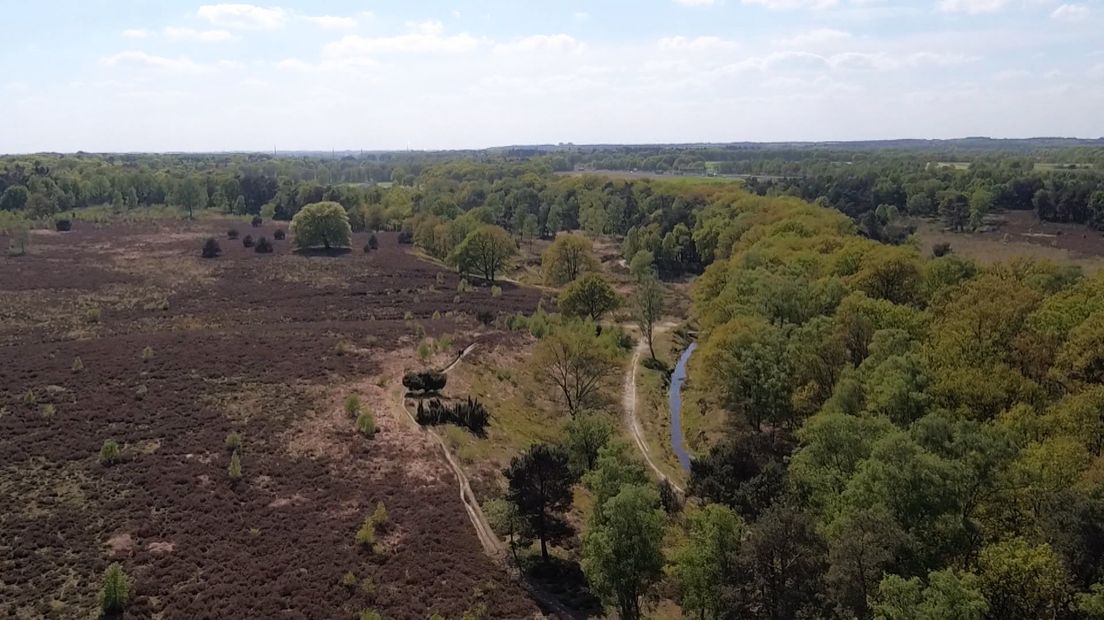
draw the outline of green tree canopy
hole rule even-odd
[[[575,280],[584,273],[598,270],[599,264],[593,253],[591,241],[584,236],[572,234],[562,234],[557,236],[551,245],[543,252],[541,267],[545,282],[552,286],[561,286]]]
[[[510,260],[516,253],[517,247],[510,233],[500,227],[492,225],[481,225],[466,236],[452,252],[450,260],[461,273],[477,273],[490,283],[494,283],[497,275],[507,268]]]
[[[296,247],[300,250],[321,247],[327,249],[351,247],[351,230],[347,213],[340,203],[332,202],[320,202],[304,206],[293,218],[290,226]]]
[[[617,294],[609,284],[599,273],[587,273],[567,286],[560,295],[558,302],[560,310],[567,316],[581,318],[587,318],[596,322],[605,314],[619,307],[620,299]]]

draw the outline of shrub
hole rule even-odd
[[[306,205],[293,216],[291,228],[297,248],[301,250],[322,247],[328,250],[335,248],[348,248],[351,244],[351,230],[347,210],[338,202],[326,201]]]
[[[286,232],[282,229],[278,229],[274,232],[273,236],[275,240],[284,240],[286,236]]]
[[[419,402],[416,412],[416,421],[421,425],[437,425],[450,423],[467,428],[474,434],[478,436],[483,436],[490,417],[489,411],[478,401],[468,397],[466,401],[451,406],[443,403],[437,399],[430,400],[427,406],[424,402]]]
[[[484,325],[487,326],[491,325],[495,319],[495,312],[488,310],[481,310],[476,313],[476,317],[479,322]]]
[[[660,482],[658,486],[660,505],[667,514],[674,514],[678,512],[682,509],[682,502],[681,498],[669,480],[665,476]]]
[[[77,357],[75,357],[71,366],[71,371],[75,373],[80,372],[84,370],[84,366],[81,359],[78,355]]]
[[[221,249],[216,239],[212,237],[207,239],[202,246],[201,254],[202,258],[213,258],[218,257],[221,253]]]
[[[97,307],[93,307],[85,310],[85,318],[87,322],[92,323],[97,323],[101,320],[102,316],[102,312],[101,308]]]
[[[942,257],[952,252],[951,245],[949,242],[941,242],[933,244],[932,249],[932,255],[935,257]]]
[[[224,443],[226,449],[235,452],[242,446],[242,436],[237,432],[231,432],[226,437]]]
[[[359,620],[382,620],[382,615],[378,611],[372,610],[363,610],[359,616]]]
[[[56,231],[61,232],[67,232],[71,230],[72,226],[71,220],[67,219],[60,219],[55,222],[55,227]]]
[[[254,249],[256,253],[273,253],[273,245],[267,238],[262,236],[256,242]]]
[[[501,287],[497,286],[491,286],[491,294],[493,298],[501,297],[503,291]]]
[[[141,356],[144,361],[147,361],[153,358],[155,354],[151,346],[146,346],[143,350]]]
[[[388,524],[389,518],[386,508],[383,502],[379,501],[375,509],[369,519],[377,528],[384,528]]]
[[[120,457],[120,449],[118,444],[112,439],[106,439],[103,444],[99,453],[99,460],[100,464],[107,466],[117,463]]]
[[[29,388],[22,398],[24,403],[32,406],[37,404],[37,397],[33,389]]]
[[[370,516],[364,520],[364,521],[356,533],[355,540],[358,545],[370,547],[374,549],[376,544],[377,537],[375,524]]]
[[[228,475],[231,481],[238,481],[242,476],[241,462],[238,450],[234,450],[232,454],[228,470]]]
[[[411,372],[404,375],[402,383],[409,391],[416,392],[438,392],[446,386],[447,382],[447,376],[442,373],[436,372],[429,371],[425,372]]]
[[[378,240],[375,234],[371,234],[368,239],[367,245],[366,247],[370,250],[374,250],[378,249]]]
[[[259,216],[254,216],[251,221],[251,225],[254,227],[258,227],[262,225],[263,223],[263,219]]]
[[[144,384],[138,386],[135,391],[135,395],[136,399],[140,401],[143,400],[148,393],[148,387]]]
[[[235,240],[239,238],[239,233],[237,230],[232,228],[227,231],[227,238],[231,240]]]
[[[409,245],[414,243],[414,236],[412,231],[406,231],[404,230],[399,233],[397,240],[399,244]]]
[[[414,316],[412,312],[407,310],[404,314],[404,321],[408,321],[413,320]]]
[[[48,419],[52,419],[56,414],[56,405],[48,403],[40,406],[40,413],[42,417]]]
[[[357,417],[361,410],[361,400],[357,394],[351,394],[344,400],[344,408],[347,415],[352,418]]]
[[[252,235],[247,234],[242,240],[243,246],[247,248],[254,247],[255,244]]]
[[[376,432],[376,428],[373,416],[367,412],[361,412],[357,417],[355,422],[357,430],[366,437],[370,439],[373,438]]]
[[[124,610],[129,600],[131,583],[119,563],[111,563],[104,574],[99,595],[100,607],[104,614],[118,614]]]
[[[345,586],[350,588],[356,585],[358,581],[354,573],[350,572],[345,573],[342,577],[341,581],[341,585]]]

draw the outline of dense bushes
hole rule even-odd
[[[399,244],[410,245],[414,243],[414,235],[412,231],[406,231],[404,230],[399,233],[397,240]]]
[[[236,240],[239,236],[239,232],[235,229],[232,228],[227,231],[227,238],[231,240]]]
[[[469,397],[465,401],[452,405],[446,404],[437,399],[428,401],[428,405],[423,401],[418,404],[416,415],[417,422],[421,425],[437,425],[451,423],[467,428],[473,433],[483,437],[490,415],[485,406]]]
[[[216,239],[212,237],[205,241],[201,251],[201,256],[204,258],[214,258],[220,255],[221,249]]]
[[[246,235],[242,240],[243,246],[247,248],[254,247],[255,243],[252,235]]]
[[[267,238],[262,236],[256,242],[254,249],[255,253],[273,253],[273,245]]]
[[[251,225],[254,227],[258,227],[262,225],[263,221],[263,219],[259,216],[254,216],[251,221]]]
[[[61,232],[67,232],[71,230],[72,226],[71,220],[67,219],[60,219],[55,222],[55,227],[56,231]]]
[[[274,232],[273,236],[275,240],[284,240],[286,237],[286,232],[282,229],[278,229]]]
[[[436,372],[411,372],[404,375],[402,382],[404,387],[413,392],[437,392],[444,388],[447,382],[447,376],[442,373]]]

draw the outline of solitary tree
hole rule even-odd
[[[322,246],[326,249],[349,247],[352,233],[347,213],[342,205],[336,202],[319,202],[304,206],[292,219],[291,229],[296,247],[300,250]]]
[[[662,287],[656,277],[649,273],[640,280],[633,300],[636,319],[648,345],[651,358],[655,359],[653,340],[654,328],[662,313],[663,292]]]
[[[542,262],[541,267],[546,282],[553,286],[561,286],[575,280],[585,272],[598,270],[599,261],[593,256],[591,240],[579,235],[566,234],[558,236],[542,255]]]
[[[501,272],[516,253],[517,248],[513,239],[509,233],[500,227],[492,225],[482,225],[467,235],[455,249],[450,257],[451,262],[456,265],[461,273],[478,273],[493,285],[497,273]]]
[[[559,298],[559,308],[567,316],[586,318],[597,321],[605,314],[617,308],[620,304],[620,300],[617,294],[603,277],[596,273],[588,273],[571,283],[561,294]]]
[[[569,413],[573,416],[596,400],[602,381],[614,372],[616,365],[612,355],[595,335],[591,324],[582,322],[571,322],[560,326],[540,341],[533,356],[533,366],[539,379],[556,387],[562,394]]]
[[[600,451],[609,441],[613,433],[613,427],[601,413],[583,413],[571,419],[566,427],[566,436],[563,443],[569,454],[570,465],[575,473],[579,475],[594,468]]]
[[[649,487],[630,485],[606,502],[601,511],[604,518],[590,526],[583,539],[583,569],[589,581],[603,599],[615,605],[622,620],[638,620],[641,616],[641,599],[662,574],[663,558],[661,547],[665,517],[658,507],[658,495]]]
[[[526,452],[514,458],[504,473],[508,481],[507,499],[516,506],[524,521],[524,534],[540,540],[543,561],[547,562],[549,558],[547,546],[549,542],[555,543],[568,537],[573,530],[563,517],[572,500],[572,486],[575,480],[568,465],[568,454],[561,448],[545,444],[535,444]]]

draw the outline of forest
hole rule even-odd
[[[47,155],[0,158],[0,226],[52,226],[61,220],[96,221],[176,211],[291,220],[308,204],[339,203],[353,232],[399,231],[397,244],[411,242],[427,255],[493,286],[503,264],[480,272],[467,263],[475,243],[508,245],[504,259],[533,239],[552,240],[563,230],[618,243],[640,307],[642,289],[693,277],[689,323],[701,348],[690,367],[690,379],[704,394],[706,415],[723,421],[724,434],[694,458],[685,499],[667,483],[656,485],[626,447],[583,414],[598,380],[575,400],[564,383],[570,418],[565,445],[535,444],[504,471],[508,486],[495,518],[512,544],[540,542],[542,562],[550,561],[549,544],[569,539],[573,485],[583,484],[593,500],[579,543],[580,564],[594,593],[625,619],[641,617],[656,598],[674,599],[688,618],[1104,618],[1104,272],[1088,276],[1076,268],[1027,258],[986,265],[948,252],[936,257],[910,239],[906,216],[939,217],[952,230],[979,229],[1000,210],[1033,210],[1039,218],[1104,228],[1104,150],[1075,147],[1058,150],[946,153],[881,150],[663,150],[653,154],[594,152],[350,155],[337,159],[243,155],[147,156]],[[558,303],[561,319],[539,310],[509,326],[532,332],[538,365],[592,355],[611,365],[632,347],[616,326],[597,327],[620,302],[603,280],[571,270]],[[458,420],[480,435],[491,418],[480,402],[418,407],[418,422],[433,425]],[[578,167],[692,173],[637,179],[566,173]],[[751,174],[743,183],[709,175]]]

